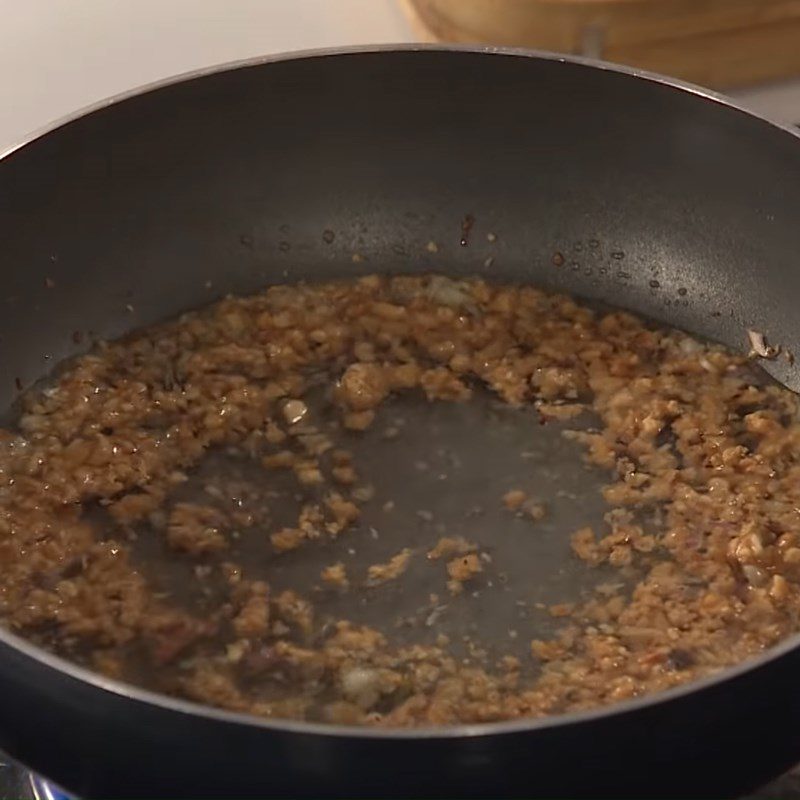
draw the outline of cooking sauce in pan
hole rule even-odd
[[[478,281],[372,276],[353,282],[270,289],[260,295],[227,301],[106,345],[66,366],[47,387],[27,393],[16,430],[3,432],[0,456],[0,606],[6,625],[44,646],[114,677],[212,705],[263,715],[384,726],[447,724],[539,716],[606,704],[682,684],[753,656],[800,628],[800,432],[795,395],[771,382],[748,359],[619,312],[597,312],[529,287],[495,286]]]

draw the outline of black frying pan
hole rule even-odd
[[[795,135],[697,89],[603,65],[525,53],[414,48],[391,48],[258,61],[169,83],[98,108],[10,152],[0,164],[0,236],[3,274],[0,405],[9,406],[19,391],[45,374],[54,362],[85,349],[93,337],[112,337],[231,292],[249,292],[273,282],[388,271],[484,274],[498,280],[526,281],[624,307],[742,349],[747,327],[800,352],[796,321],[800,194],[800,146]],[[0,747],[81,796],[525,797],[735,796],[784,770],[800,757],[800,650],[797,639],[717,678],[595,712],[538,721],[399,732],[265,721],[169,699],[96,677],[2,632],[0,639]],[[780,360],[768,365],[790,387],[800,386],[796,368]],[[459,245],[466,213],[476,218],[469,247]],[[545,584],[555,562],[544,560],[539,577]],[[548,538],[558,558],[558,524]],[[441,244],[437,255],[425,248],[430,239]],[[559,525],[576,512],[566,504]],[[487,231],[499,237],[489,250]]]

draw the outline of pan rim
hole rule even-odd
[[[175,85],[218,74],[269,64],[331,57],[394,53],[432,52],[515,57],[577,65],[619,74],[679,90],[738,112],[785,132],[796,138],[800,138],[800,130],[792,124],[768,115],[757,112],[721,92],[660,73],[582,56],[530,48],[480,45],[411,43],[385,44],[316,48],[284,52],[233,60],[182,72],[142,84],[96,101],[41,125],[0,151],[0,162],[32,143],[71,123],[124,101]]]
[[[667,690],[585,711],[508,721],[415,728],[376,729],[358,726],[263,718],[252,714],[229,711],[155,692],[106,677],[40,648],[7,628],[0,626],[0,647],[8,647],[24,658],[69,679],[117,696],[122,700],[144,704],[182,715],[205,718],[218,723],[309,735],[351,739],[398,740],[447,740],[522,733],[581,724],[641,711],[706,689],[755,671],[800,647],[800,633],[793,635],[755,658],[725,669],[714,675]],[[180,73],[127,90],[91,104],[42,126],[0,152],[0,163],[34,142],[80,119],[129,99],[175,85],[223,73],[275,63],[386,53],[449,53],[526,58],[564,63],[623,75],[686,93],[740,113],[800,140],[800,132],[790,124],[753,111],[723,94],[691,83],[652,72],[584,57],[523,48],[490,46],[404,43],[324,48],[279,53],[236,60]]]

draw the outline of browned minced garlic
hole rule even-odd
[[[346,572],[346,568],[343,562],[338,562],[324,568],[321,573],[321,578],[326,585],[340,589],[347,589],[349,586],[349,580]]]
[[[247,599],[239,612],[232,622],[235,631],[241,638],[253,638],[265,635],[269,628],[270,613],[269,608],[269,591],[267,585],[262,582],[255,582],[249,588],[250,595]]]
[[[448,575],[450,579],[447,583],[448,587],[453,594],[457,594],[463,591],[463,584],[469,581],[482,571],[482,566],[478,555],[474,553],[458,556],[447,563],[446,567]]]
[[[378,564],[373,564],[368,567],[367,580],[368,585],[375,586],[399,578],[407,569],[413,554],[411,549],[405,547],[403,550],[392,557],[386,563]]]
[[[527,499],[527,496],[525,492],[519,489],[511,489],[503,497],[503,502],[507,509],[515,511],[521,508]]]
[[[443,537],[439,539],[434,547],[427,552],[427,558],[433,560],[458,554],[462,555],[467,553],[476,551],[478,546],[459,536],[457,537]]]
[[[519,489],[511,489],[503,497],[504,506],[509,510],[514,511],[519,516],[526,516],[535,521],[541,521],[546,515],[546,509],[543,503],[533,500],[523,491]]]
[[[194,555],[223,550],[228,546],[227,540],[220,531],[225,523],[224,516],[215,508],[189,503],[177,503],[168,519],[167,540],[171,547],[177,550],[182,550]]]
[[[460,582],[466,582],[480,573],[483,569],[478,554],[471,553],[466,555],[457,557],[449,561],[446,566],[448,574],[452,580]]]
[[[599,313],[530,287],[506,287],[444,277],[366,277],[351,283],[272,288],[252,297],[226,299],[210,307],[95,349],[57,374],[49,388],[25,394],[18,429],[0,432],[0,616],[10,628],[118,679],[145,680],[138,665],[152,664],[149,687],[236,711],[367,725],[411,726],[533,717],[597,706],[683,684],[759,653],[800,628],[800,428],[796,396],[759,378],[747,359],[673,331],[651,328],[627,313]],[[262,538],[265,558],[284,559],[282,552],[343,535],[359,518],[358,464],[315,428],[307,395],[320,372],[326,373],[344,426],[357,432],[371,425],[379,405],[394,393],[417,390],[432,400],[466,401],[479,381],[509,404],[527,406],[544,422],[589,412],[597,422],[594,431],[567,434],[608,477],[606,520],[573,533],[572,549],[589,564],[619,567],[620,582],[605,580],[587,601],[550,607],[563,626],[552,638],[530,642],[537,668],[526,678],[516,657],[499,658],[497,666],[465,664],[450,653],[443,633],[435,646],[399,646],[377,631],[342,620],[317,622],[311,603],[294,591],[273,591],[233,560],[236,537],[244,526]],[[272,478],[293,481],[307,496],[296,520],[278,526],[244,508],[222,505],[211,491],[202,503],[186,503],[178,489],[206,455],[231,446],[247,456],[268,485]],[[204,588],[221,583],[223,596],[193,615],[150,582],[130,552],[139,526],[149,526]],[[470,543],[447,536],[431,547],[429,559],[446,558],[451,588],[475,577],[484,562]],[[750,339],[758,355],[771,355],[764,339]],[[377,497],[378,506],[390,510],[392,498]],[[97,508],[105,509],[107,524],[96,521]],[[465,591],[452,605],[472,601]],[[338,564],[325,573],[338,581]]]
[[[540,521],[546,517],[547,513],[546,507],[542,502],[528,501],[523,508],[525,514],[534,521]]]

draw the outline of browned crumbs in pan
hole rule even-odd
[[[371,565],[368,569],[368,584],[373,586],[395,580],[401,576],[407,569],[412,556],[412,550],[408,548],[404,548],[403,550],[392,557],[385,563]]]
[[[324,583],[330,587],[344,590],[348,589],[350,584],[347,575],[346,568],[343,562],[338,562],[324,568],[321,573],[321,578]]]
[[[458,554],[462,555],[478,550],[478,545],[472,543],[461,537],[441,537],[431,550],[427,552],[427,558],[433,560]]]
[[[440,277],[369,277],[353,282],[271,288],[256,296],[230,300],[98,348],[73,362],[46,388],[27,393],[17,429],[0,433],[0,612],[7,627],[116,678],[136,681],[140,664],[158,667],[156,689],[220,707],[262,715],[388,726],[409,726],[535,717],[610,703],[689,682],[757,654],[800,628],[800,431],[794,394],[754,379],[745,359],[672,330],[653,329],[627,313],[594,313],[566,296]],[[398,645],[388,635],[341,619],[319,627],[317,609],[300,593],[274,590],[229,556],[243,530],[266,529],[262,548],[278,562],[313,542],[347,535],[371,489],[359,483],[358,464],[315,426],[307,394],[322,382],[329,386],[343,426],[359,431],[371,425],[377,407],[393,393],[421,390],[429,399],[464,403],[480,381],[507,403],[533,405],[541,417],[568,418],[588,408],[601,422],[596,432],[573,432],[590,462],[608,471],[606,525],[570,532],[575,555],[593,565],[638,566],[642,577],[629,595],[612,583],[585,603],[552,606],[559,630],[552,638],[531,642],[532,672],[510,654],[491,664],[458,660],[442,634],[436,646]],[[263,464],[264,482],[289,480],[313,493],[293,522],[275,527],[249,505],[246,486],[209,487],[204,502],[181,500],[180,487],[204,457],[226,447]],[[175,552],[200,587],[224,587],[202,615],[150,584],[131,555],[139,525],[157,530],[162,548]],[[470,542],[432,538],[428,556],[452,587],[461,587],[488,564]],[[373,583],[402,581],[410,549],[369,570]],[[337,562],[321,573],[325,585],[351,591],[390,591],[356,586]],[[657,509],[662,523],[656,533],[643,530],[640,514]],[[511,490],[502,503],[523,512],[527,497]],[[242,501],[231,505],[214,501],[218,491]],[[450,594],[429,617],[446,612]],[[392,498],[376,499],[389,511]]]
[[[474,553],[459,556],[449,561],[446,566],[449,578],[447,585],[450,590],[453,594],[457,594],[463,591],[464,584],[473,578],[482,571],[482,566],[478,555]]]

